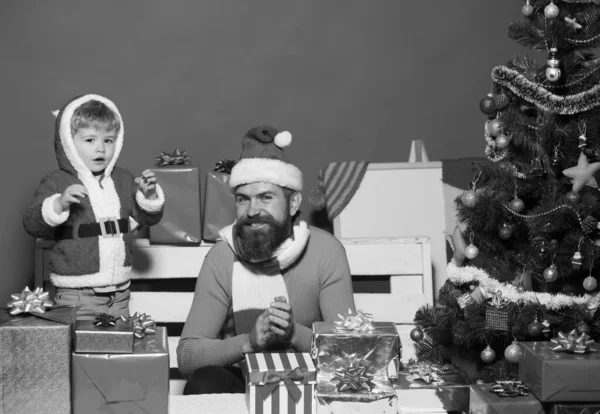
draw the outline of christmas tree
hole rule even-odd
[[[414,340],[417,360],[433,362],[452,362],[464,371],[470,380],[490,381],[515,377],[521,355],[518,341],[549,340],[561,332],[590,335],[592,339],[600,339],[600,312],[596,312],[600,299],[597,293],[597,276],[600,272],[600,193],[593,175],[600,170],[600,62],[590,50],[600,45],[600,0],[528,0],[522,8],[523,19],[509,25],[509,37],[531,50],[548,54],[544,65],[530,58],[516,56],[505,65],[493,67],[491,91],[480,102],[481,112],[487,116],[484,129],[487,161],[474,164],[470,188],[455,200],[459,224],[450,239],[455,254],[448,266],[448,282],[440,289],[436,307],[422,307],[415,315],[416,329],[410,334]]]

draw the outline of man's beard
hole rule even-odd
[[[291,217],[286,210],[286,214],[281,223],[269,215],[263,215],[252,217],[247,217],[236,222],[233,229],[237,253],[240,258],[246,262],[253,263],[262,262],[272,258],[275,251],[290,236],[291,222]],[[254,229],[250,226],[254,223],[266,224],[266,227]]]

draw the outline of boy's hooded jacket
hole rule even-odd
[[[132,173],[115,165],[123,145],[124,127],[120,113],[113,102],[101,96],[89,94],[72,99],[57,114],[54,146],[59,169],[45,176],[37,190],[33,201],[25,211],[23,221],[26,232],[35,237],[53,238],[56,226],[72,226],[73,238],[57,239],[50,250],[49,259],[51,281],[56,287],[79,288],[91,288],[118,285],[128,281],[132,263],[133,243],[131,231],[108,236],[78,237],[78,226],[82,224],[100,222],[106,219],[125,219],[129,223],[130,217],[138,223],[151,226],[159,222],[162,217],[164,201],[164,194],[160,186],[156,185],[157,199],[149,200],[138,190]],[[120,120],[120,130],[116,138],[114,155],[99,181],[87,167],[77,153],[71,132],[71,118],[78,107],[91,100],[97,100],[108,106]],[[53,208],[54,202],[69,185],[82,184],[88,191],[88,196],[82,199],[80,204],[72,204],[68,210],[57,216]]]

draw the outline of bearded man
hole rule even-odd
[[[297,219],[302,198],[302,172],[285,157],[283,148],[291,143],[291,133],[263,125],[249,130],[242,139],[242,155],[232,170],[229,184],[235,193],[237,212],[236,222],[220,231],[220,240],[211,249],[205,258],[197,282],[193,302],[177,348],[178,367],[187,381],[183,394],[226,393],[245,393],[245,383],[238,364],[246,353],[285,350],[309,353],[312,335],[312,323],[318,321],[334,321],[340,314],[355,310],[349,267],[344,247],[334,236]]]

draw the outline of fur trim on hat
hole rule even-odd
[[[298,191],[302,191],[303,185],[303,178],[301,172],[295,165],[274,159],[262,158],[243,158],[232,169],[230,180],[230,187],[235,188],[241,185],[259,182],[265,182],[270,183]]]

